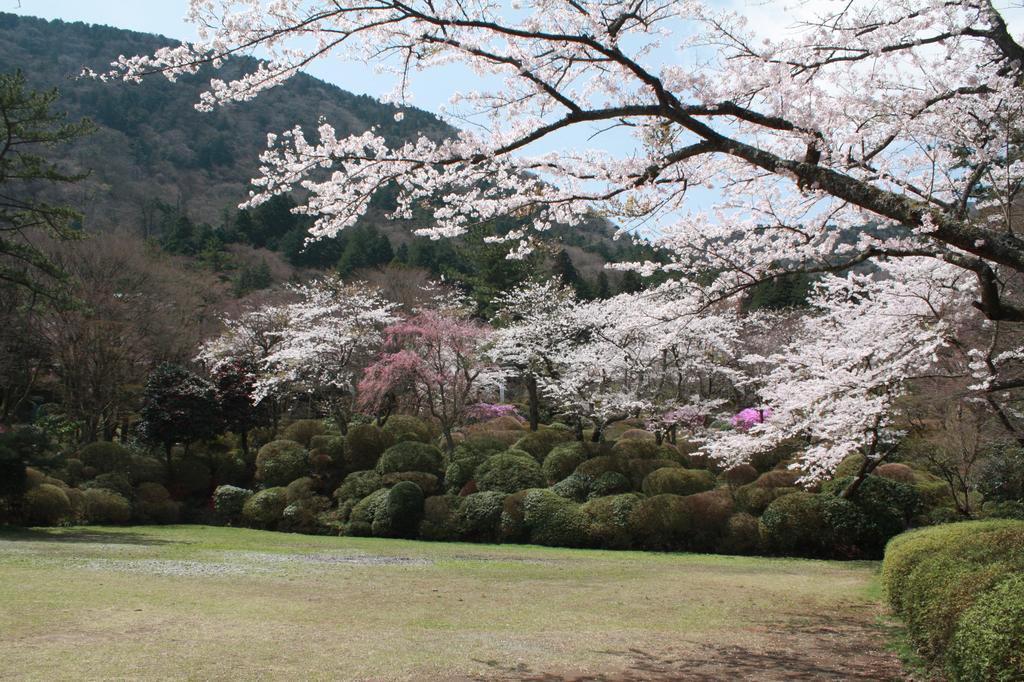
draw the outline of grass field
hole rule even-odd
[[[370,679],[389,680],[510,679],[543,680],[897,679],[901,673],[896,658],[885,650],[876,580],[877,564],[693,555],[674,555],[307,536],[199,526],[82,528],[0,531],[0,679]]]

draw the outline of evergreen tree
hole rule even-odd
[[[605,271],[602,269],[597,278],[597,284],[595,293],[595,297],[603,300],[611,297],[611,289],[609,279]]]
[[[628,270],[623,273],[623,277],[619,289],[620,293],[636,293],[644,289],[643,282],[639,274],[632,270]]]
[[[239,358],[219,364],[213,371],[213,380],[218,406],[226,428],[239,435],[240,444],[247,463],[249,459],[248,434],[252,429],[269,423],[269,415],[267,410],[255,401],[255,384],[257,375],[254,363],[250,360]]]
[[[560,279],[563,283],[569,286],[575,285],[579,279],[579,274],[574,265],[569,255],[565,249],[560,249],[555,259],[553,274]]]

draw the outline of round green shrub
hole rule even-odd
[[[353,506],[350,514],[346,534],[358,536],[372,536],[372,525],[379,509],[386,505],[389,489],[379,489],[360,500]]]
[[[608,549],[629,549],[633,542],[631,519],[634,508],[643,498],[639,495],[631,493],[602,497],[590,500],[579,508],[585,520],[587,532],[587,545],[594,547]]]
[[[464,441],[457,445],[452,455],[452,460],[476,459],[481,462],[489,456],[508,449],[509,444],[499,438],[495,438],[488,434],[468,436]]]
[[[522,490],[505,497],[500,521],[499,538],[501,542],[510,543],[524,543],[529,541],[529,531],[525,523],[525,499],[530,490]]]
[[[652,496],[670,494],[685,496],[713,489],[715,485],[715,477],[711,472],[704,470],[695,470],[672,467],[663,467],[652,472],[642,480],[642,489],[645,494]]]
[[[905,530],[911,519],[919,509],[920,499],[914,487],[910,485],[878,476],[868,476],[849,500],[860,510],[862,517],[856,542],[866,556],[880,557],[886,543],[891,538]],[[843,478],[827,482],[822,489],[823,495],[838,496],[845,490],[853,479]],[[848,530],[854,529],[855,525],[845,524]],[[836,539],[843,539],[846,535],[838,535]],[[853,517],[847,514],[853,524]]]
[[[490,457],[476,469],[474,478],[480,491],[495,491],[510,493],[529,488],[535,488],[543,485],[543,476],[540,466],[534,458],[525,452],[510,450]]]
[[[588,499],[594,479],[588,475],[574,472],[551,487],[551,490],[562,497],[578,502],[583,502]],[[615,475],[615,472],[607,472],[610,474]]]
[[[799,489],[794,487],[774,488],[761,487],[755,484],[743,485],[735,491],[735,499],[737,507],[741,510],[759,517],[775,499],[792,493],[799,492]]]
[[[396,443],[406,441],[415,441],[423,443],[431,443],[438,435],[437,430],[430,424],[412,415],[391,415],[384,424],[383,429],[392,439]]]
[[[717,489],[688,495],[683,498],[683,504],[693,522],[693,529],[686,549],[690,551],[705,552],[712,552],[726,534],[728,523],[736,509],[729,491],[722,489]]]
[[[374,470],[352,472],[348,475],[334,493],[334,497],[340,503],[349,500],[359,500],[384,487],[382,477]]]
[[[958,682],[1012,682],[1024,680],[1024,584],[1024,575],[1018,574],[1004,579],[992,589],[982,594],[972,606],[964,612],[959,621],[948,652],[946,667],[951,679]]]
[[[287,493],[285,487],[273,487],[257,492],[247,499],[243,506],[242,515],[245,521],[253,527],[269,529],[274,527],[281,518],[284,510],[287,505]]]
[[[602,474],[592,481],[587,498],[590,499],[613,495],[617,495],[632,492],[632,485],[630,479],[618,472],[613,472],[609,471]]]
[[[98,475],[92,480],[84,484],[82,488],[89,489],[102,489],[114,492],[126,498],[131,496],[133,488],[131,478],[125,473],[108,473]]]
[[[452,461],[446,469],[444,478],[447,489],[452,492],[457,492],[463,489],[473,478],[476,469],[487,457],[486,455],[478,459],[475,457],[469,457]]]
[[[463,498],[455,515],[456,531],[460,539],[479,542],[496,542],[499,535],[502,511],[506,494],[498,491],[488,491],[471,494]]]
[[[435,446],[414,441],[404,441],[396,444],[387,449],[379,459],[376,469],[381,475],[395,472],[416,471],[429,473],[439,477],[444,474],[443,461],[443,453]]]
[[[178,522],[180,511],[180,505],[172,499],[167,489],[162,484],[151,482],[145,482],[138,485],[135,490],[135,500],[132,506],[134,517],[139,523],[154,524],[172,524]],[[241,510],[240,503],[235,515],[239,514]]]
[[[311,419],[301,419],[293,422],[286,427],[281,435],[281,439],[293,441],[303,446],[303,448],[310,448],[312,439],[317,436],[321,436],[326,432],[326,428],[321,420]]]
[[[564,479],[574,472],[579,465],[588,458],[586,449],[582,443],[576,442],[567,442],[556,446],[550,451],[543,461],[542,470],[543,475],[548,485],[553,485]]]
[[[771,502],[761,517],[761,534],[768,548],[777,552],[790,555],[818,556],[830,546],[829,529],[821,496],[805,492],[796,492],[778,498]]]
[[[423,513],[424,501],[423,491],[416,484],[409,481],[401,481],[389,489],[383,503],[377,507],[371,526],[371,532],[376,537],[414,537]]]
[[[529,490],[523,500],[524,523],[529,532],[530,541],[535,544],[565,547],[578,547],[586,544],[587,521],[580,509],[580,505],[545,489]]]
[[[629,471],[628,460],[620,456],[608,455],[599,455],[583,462],[576,468],[576,472],[594,478],[609,471],[614,471],[625,475],[629,475]]]
[[[317,490],[316,481],[312,478],[307,476],[293,480],[286,487],[286,496],[289,504],[305,499],[310,498],[316,495]]]
[[[419,527],[419,538],[425,540],[448,541],[457,539],[458,535],[456,531],[455,516],[462,498],[454,495],[438,495],[425,498],[423,517]]]
[[[346,446],[345,450],[346,462],[346,468],[351,471],[371,469],[375,467],[379,458],[394,442],[390,434],[373,424],[356,424],[349,427],[346,437]]]
[[[418,485],[425,495],[429,496],[437,494],[441,488],[438,477],[433,474],[417,471],[405,471],[401,472],[394,472],[383,475],[382,480],[385,487],[390,487],[401,481],[410,481]]]
[[[693,533],[694,522],[684,497],[672,494],[661,494],[640,500],[633,509],[630,518],[630,524],[637,547],[652,550],[669,551],[685,549],[690,543]]]
[[[46,482],[46,476],[44,473],[33,467],[27,467],[24,469],[25,489],[31,489]]]
[[[84,473],[84,464],[78,458],[70,458],[66,460],[63,468],[57,477],[69,484],[73,486],[78,484],[86,480]],[[4,473],[0,470],[0,479]],[[0,498],[4,494],[0,491]],[[3,455],[0,455],[1,460]]]
[[[573,440],[573,433],[557,429],[541,428],[534,432],[529,432],[516,442],[514,447],[529,454],[539,463],[543,462],[547,455],[558,445]]]
[[[79,452],[79,458],[85,466],[93,467],[100,473],[128,472],[131,466],[132,452],[117,443],[102,441],[88,444]]]
[[[658,458],[661,453],[661,447],[653,440],[641,440],[637,439],[629,440],[620,440],[616,442],[612,448],[612,454],[628,459],[651,459]]]
[[[309,468],[308,463],[308,453],[302,445],[290,440],[275,440],[261,447],[256,458],[256,475],[258,479],[268,486],[283,486],[307,474]]]
[[[917,476],[915,471],[910,467],[901,463],[884,463],[877,466],[873,473],[878,476],[894,481],[911,485],[917,482]]]
[[[72,511],[70,500],[64,490],[57,486],[51,484],[43,483],[29,490],[25,494],[23,498],[23,513],[29,525],[54,525],[68,518]]]
[[[646,477],[653,472],[660,469],[665,468],[684,469],[681,464],[673,460],[656,458],[654,459],[639,459],[625,460],[625,472],[622,472],[628,477],[632,489],[638,491],[642,489],[643,482]]]
[[[716,551],[723,554],[750,555],[757,554],[761,549],[761,543],[760,528],[758,520],[755,516],[744,512],[739,512],[730,517],[726,525],[725,533],[720,540]]]
[[[806,443],[800,439],[789,439],[778,444],[774,447],[756,454],[749,459],[749,463],[753,466],[760,472],[766,472],[773,469],[782,462],[793,458],[804,448],[806,447]]]
[[[85,517],[85,503],[84,490],[75,488],[62,488],[70,503],[71,507],[71,513],[68,518],[69,521],[78,522],[84,521]]]
[[[28,488],[27,469],[24,461],[21,455],[8,447],[0,446],[0,499],[15,499],[21,497]]]
[[[100,524],[123,523],[127,522],[132,516],[132,510],[129,501],[123,496],[111,490],[100,488],[93,488],[84,491],[83,496],[85,519],[90,523]]]
[[[657,440],[655,434],[642,428],[630,428],[621,433],[617,439],[618,442],[629,441],[646,441],[653,442]]]
[[[864,463],[864,455],[857,453],[849,455],[840,462],[833,475],[834,479],[856,476],[859,472]]]
[[[166,472],[166,468],[165,464],[156,458],[142,455],[133,455],[131,458],[130,469],[131,482],[136,485],[147,482],[163,483]]]
[[[243,508],[246,503],[253,495],[253,491],[243,488],[230,485],[217,486],[213,493],[214,511],[226,522],[236,521],[242,514]]]
[[[733,488],[737,488],[754,482],[759,476],[757,469],[749,464],[741,464],[728,469],[721,474],[722,480],[728,485]]]
[[[762,473],[758,476],[752,485],[764,488],[780,488],[795,487],[800,476],[797,472],[787,469],[776,469]]]
[[[278,525],[279,530],[288,532],[315,533],[320,522],[320,515],[328,510],[331,502],[325,497],[318,495],[311,495],[288,503],[282,512],[281,519]]]
[[[332,433],[325,433],[318,435],[312,436],[308,445],[308,449],[312,451],[313,450],[324,451],[328,449],[333,441],[339,438],[344,440],[344,436]]]
[[[520,432],[525,431],[526,427],[524,423],[517,418],[512,416],[501,416],[482,422],[467,427],[467,432],[474,433],[484,433],[518,431]]]

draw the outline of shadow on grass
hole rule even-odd
[[[181,541],[161,539],[144,533],[134,532],[119,532],[88,528],[76,528],[72,529],[56,528],[27,528],[12,526],[0,526],[0,540],[11,541],[90,543],[144,545],[156,545],[187,544]]]
[[[678,651],[655,652],[633,648],[623,651],[601,651],[622,660],[621,667],[596,674],[555,674],[532,670],[526,665],[507,666],[494,661],[479,661],[492,669],[493,674],[478,679],[515,680],[519,682],[637,682],[646,681],[717,682],[723,680],[793,681],[846,680],[876,681],[909,679],[890,652],[886,652],[877,627],[856,616],[848,617],[837,614],[792,622],[771,624],[760,645],[748,646],[727,643],[701,642],[685,642],[686,648]]]

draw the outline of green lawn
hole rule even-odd
[[[307,536],[200,526],[47,529],[0,532],[0,679],[509,679],[892,679],[900,672],[878,625],[877,564],[580,550]]]

